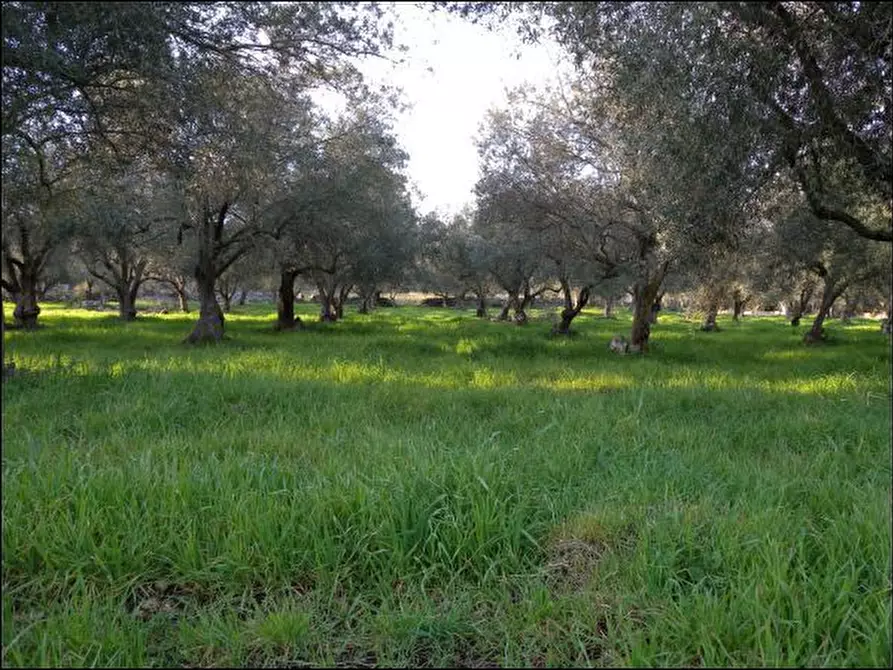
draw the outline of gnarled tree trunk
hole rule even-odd
[[[135,303],[139,286],[127,287],[118,286],[116,292],[119,303],[119,315],[122,320],[129,321],[135,320],[137,316],[137,311],[135,307]]]
[[[17,296],[16,306],[13,312],[15,327],[30,330],[38,328],[38,317],[41,311],[38,304],[37,285],[36,277],[27,272],[23,272],[19,278],[19,292]]]
[[[223,337],[225,320],[224,315],[217,301],[215,291],[216,276],[210,258],[202,257],[196,267],[195,275],[198,291],[200,306],[199,318],[193,330],[185,341],[191,343],[216,343],[221,341]]]
[[[294,282],[298,272],[291,270],[282,270],[280,274],[280,283],[278,291],[277,306],[277,317],[276,330],[292,330],[302,327],[302,323],[299,317],[296,317],[294,311],[295,296],[294,289]]]
[[[654,312],[653,307],[658,297],[660,288],[666,271],[666,264],[655,273],[636,283],[633,288],[633,321],[631,330],[629,350],[633,352],[646,352],[648,348],[648,343],[650,336],[652,317]]]
[[[569,335],[572,321],[588,303],[590,296],[591,287],[587,285],[581,288],[575,304],[573,298],[573,294],[569,283],[565,278],[561,278],[560,281],[562,292],[564,297],[565,305],[560,315],[561,321],[553,328],[552,333],[556,335]]]

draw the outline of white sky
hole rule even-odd
[[[494,33],[469,21],[408,3],[395,3],[388,6],[395,16],[395,43],[408,45],[409,52],[393,55],[394,60],[405,60],[399,66],[378,60],[365,63],[360,67],[371,82],[386,81],[403,89],[404,99],[413,106],[399,117],[395,128],[401,144],[410,156],[407,173],[411,181],[421,193],[421,197],[414,196],[414,202],[421,214],[433,210],[445,215],[459,211],[465,203],[474,202],[473,187],[478,178],[478,158],[474,140],[488,108],[505,103],[505,90],[528,81],[535,84],[544,83],[554,75],[561,50],[554,44],[524,45],[511,26]]]

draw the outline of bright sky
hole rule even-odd
[[[397,118],[396,130],[402,145],[409,153],[408,176],[422,195],[413,200],[421,213],[436,210],[445,215],[459,211],[463,205],[474,201],[473,187],[478,178],[478,158],[474,140],[488,108],[505,103],[505,90],[526,82],[542,84],[555,75],[560,48],[553,44],[524,45],[510,26],[495,33],[468,21],[410,3],[392,3],[389,8],[397,17],[395,24],[395,44],[405,44],[410,50],[393,58],[405,62],[397,66],[376,60],[361,67],[371,81],[386,81],[403,89],[404,99],[413,106]]]

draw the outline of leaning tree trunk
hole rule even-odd
[[[291,270],[283,270],[280,275],[280,285],[278,290],[277,311],[277,318],[276,329],[281,331],[286,330],[292,330],[302,327],[302,323],[299,317],[296,317],[294,311],[295,296],[294,289],[294,283],[297,273]]]
[[[562,278],[561,285],[565,300],[565,306],[560,315],[561,321],[553,328],[552,333],[555,335],[569,335],[572,321],[588,303],[590,296],[590,286],[585,286],[581,289],[575,305],[574,303],[571,290],[569,284]]]
[[[18,295],[15,309],[13,314],[16,327],[30,330],[38,328],[38,317],[41,310],[38,304],[37,287],[36,277],[23,273],[20,279],[20,287],[21,291]]]
[[[224,332],[224,326],[225,320],[224,315],[217,301],[214,284],[216,279],[209,263],[197,265],[195,277],[197,283],[200,306],[200,312],[199,319],[186,341],[190,343],[200,343],[207,342],[216,343],[222,340]]]
[[[836,287],[833,282],[829,281],[825,286],[820,307],[818,312],[809,331],[805,334],[803,339],[806,344],[816,344],[825,340],[824,335],[823,322],[828,316],[834,303],[846,289],[846,282]]]

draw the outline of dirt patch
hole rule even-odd
[[[201,604],[209,601],[209,594],[196,584],[176,584],[163,579],[152,582],[135,586],[126,600],[125,605],[127,609],[134,617],[143,621],[147,621],[158,615],[175,617],[182,613],[189,604]]]
[[[549,554],[549,559],[545,567],[547,580],[552,587],[559,591],[576,591],[585,587],[592,578],[600,558],[606,549],[605,543],[597,541],[586,541],[578,539],[564,539],[555,543],[551,548]]]

